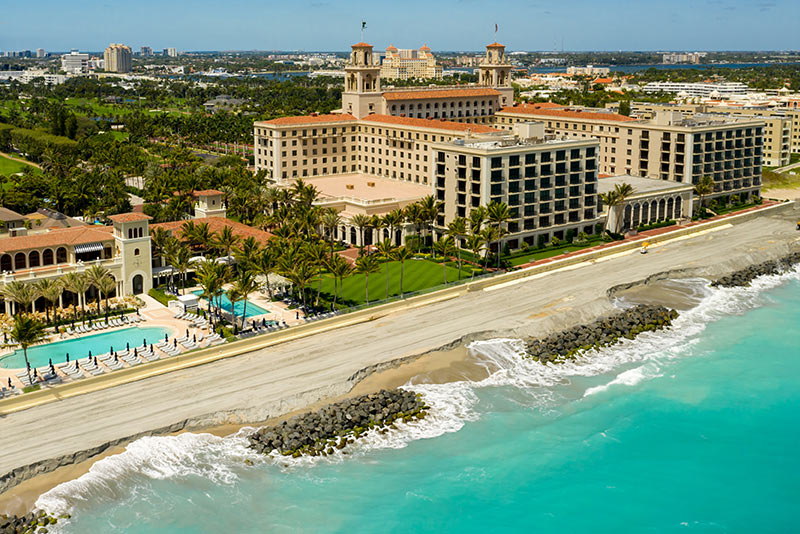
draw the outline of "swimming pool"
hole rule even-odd
[[[236,317],[241,317],[244,307],[244,301],[239,301],[233,306],[226,293],[219,297],[219,304],[220,308],[230,313],[232,312]],[[248,300],[245,315],[245,317],[250,317],[267,314],[269,312]],[[202,290],[196,290],[191,293],[201,297],[203,292]]]
[[[71,339],[40,345],[35,345],[28,348],[28,358],[32,367],[40,367],[48,365],[50,359],[55,363],[64,362],[68,353],[71,360],[87,357],[90,350],[93,355],[108,353],[112,347],[116,350],[124,350],[129,343],[131,347],[142,345],[145,339],[149,343],[156,343],[164,338],[165,334],[172,336],[172,330],[164,327],[140,327],[136,326],[119,330],[100,333],[84,337]],[[7,368],[25,368],[24,354],[20,348],[13,353],[0,359],[0,367]]]

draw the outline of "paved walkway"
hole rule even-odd
[[[773,169],[773,172],[779,173],[783,173],[791,170],[796,168],[800,168],[800,162],[796,162],[785,166]]]
[[[2,156],[14,161],[34,167],[41,170],[41,166],[35,163],[17,157],[11,154],[0,152],[0,156]]]

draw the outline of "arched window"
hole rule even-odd
[[[36,267],[40,266],[41,262],[40,261],[40,255],[38,251],[31,251],[29,254],[28,259],[28,263],[29,267]]]
[[[134,249],[134,255],[137,256],[141,253],[140,252],[139,248],[135,248],[137,249]]]
[[[47,249],[43,251],[42,256],[42,264],[45,265],[52,265],[54,262],[54,255],[52,249]]]
[[[668,199],[667,204],[667,218],[670,219],[674,217],[673,213],[674,207],[674,197],[673,199],[672,197]]]
[[[20,252],[15,255],[14,267],[16,269],[14,270],[23,269],[26,267],[26,257],[25,253]]]
[[[13,270],[12,265],[12,257],[8,254],[3,254],[0,260],[0,270],[2,271],[9,272]]]
[[[649,203],[645,202],[642,205],[641,219],[641,223],[645,225],[648,221],[649,213]]]
[[[682,209],[682,198],[681,196],[677,196],[675,200],[675,209],[674,207],[675,215],[675,219],[680,218],[683,216]]]
[[[640,210],[641,208],[639,203],[638,203],[634,205],[633,212],[633,218],[632,222],[634,228],[635,227],[639,226],[640,222]]]
[[[133,231],[130,227],[128,230],[128,239],[134,238],[133,237]]]
[[[657,213],[658,207],[657,209],[658,204],[654,199],[651,203],[650,208],[650,222],[655,222],[657,219]]]
[[[66,248],[62,247],[59,247],[56,252],[56,263],[58,264],[67,262],[67,252]]]
[[[138,229],[138,237],[141,238],[143,237],[143,229],[144,228],[140,227]]]
[[[663,220],[665,217],[665,209],[666,203],[664,199],[659,200],[658,209],[658,220]]]
[[[623,229],[629,229],[631,226],[632,209],[630,204],[625,206],[624,211],[623,224],[623,228],[617,228],[616,231],[619,232]]]

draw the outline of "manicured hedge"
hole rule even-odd
[[[12,147],[25,154],[32,161],[40,161],[44,152],[49,148],[54,151],[66,154],[76,152],[78,143],[66,137],[53,135],[40,130],[33,130],[15,127],[12,125],[0,124],[0,147],[7,148]]]

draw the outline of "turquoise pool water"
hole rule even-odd
[[[519,340],[495,340],[472,344],[473,351],[494,362],[497,372],[480,382],[414,386],[433,407],[428,419],[391,435],[368,437],[347,456],[334,458],[271,461],[250,453],[242,436],[220,438],[204,434],[144,438],[129,445],[125,453],[98,462],[87,475],[58,487],[41,497],[37,504],[53,511],[71,511],[74,517],[62,527],[66,533],[107,532],[142,534],[346,532],[373,533],[476,533],[509,532],[568,533],[677,532],[776,533],[797,532],[797,504],[800,500],[800,424],[800,282],[764,284],[753,290],[706,289],[702,303],[676,320],[673,330],[647,334],[577,363],[554,367],[520,359]]]
[[[241,317],[243,311],[245,306],[244,301],[240,301],[233,305],[226,294],[224,294],[219,297],[219,307],[230,313],[232,312],[235,316]],[[267,314],[269,312],[248,300],[245,313],[245,317],[250,317]],[[202,290],[196,290],[192,293],[199,296],[203,294]]]
[[[46,366],[51,358],[54,363],[64,362],[68,352],[71,360],[87,357],[90,350],[93,355],[107,353],[112,346],[116,350],[124,350],[127,342],[132,347],[142,345],[144,338],[149,343],[155,343],[163,339],[165,334],[172,336],[172,330],[164,327],[141,327],[137,326],[114,331],[104,332],[79,338],[69,339],[42,345],[36,345],[28,348],[28,358],[32,367]],[[25,368],[25,360],[22,350],[18,349],[14,353],[0,359],[0,365],[4,368]]]

